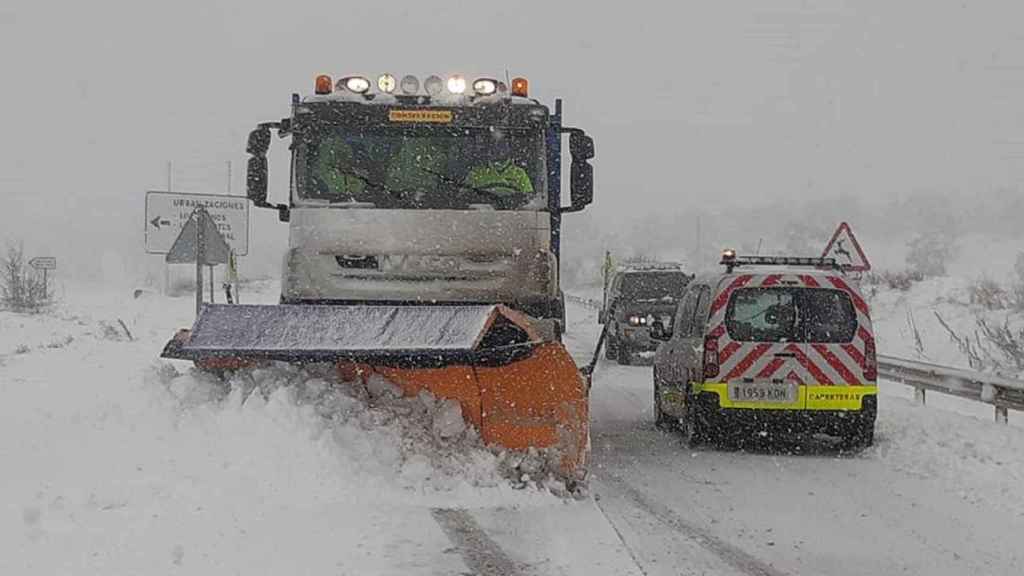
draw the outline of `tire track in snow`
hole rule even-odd
[[[432,516],[448,537],[468,567],[478,576],[519,576],[523,574],[519,565],[510,559],[505,553],[481,528],[465,509],[446,509],[436,508],[431,510]]]
[[[637,508],[710,552],[734,569],[751,576],[786,576],[786,574],[735,546],[711,534],[700,527],[688,522],[670,508],[655,501],[619,477],[611,475],[601,477],[601,481],[620,491]],[[604,513],[600,500],[595,500]]]

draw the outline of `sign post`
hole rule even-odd
[[[240,303],[238,292],[238,278],[237,259],[235,253],[232,251],[229,257],[228,267],[225,275],[224,284],[226,295],[226,299],[229,304]],[[234,287],[234,293],[231,292]]]
[[[196,313],[197,319],[200,313],[203,301],[203,272],[202,267],[206,254],[205,246],[206,244],[205,226],[201,225],[195,222],[205,213],[205,209],[201,207],[197,207],[190,222],[194,223],[195,231],[195,244],[196,284]],[[182,231],[183,235],[188,230],[188,225]],[[170,259],[172,253],[168,252],[167,258]]]
[[[43,293],[44,297],[48,297],[48,271],[56,268],[56,257],[36,257],[29,260],[29,265],[34,269],[43,273]]]

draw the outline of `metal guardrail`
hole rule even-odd
[[[878,369],[880,377],[915,387],[915,397],[919,403],[925,404],[927,390],[933,391],[993,405],[995,409],[995,418],[997,422],[1008,423],[1008,409],[1024,411],[1024,381],[1010,379],[996,375],[888,356],[878,355]]]
[[[592,309],[599,310],[602,306],[602,302],[595,299],[586,298],[567,293],[565,293],[565,299]]]
[[[878,371],[881,378],[915,387],[915,399],[921,404],[925,404],[927,392],[932,391],[992,405],[995,411],[996,422],[1008,423],[1008,413],[1010,409],[1024,411],[1024,381],[1007,378],[991,374],[884,355],[878,355]],[[569,294],[565,294],[566,299],[589,308],[600,309],[601,305],[600,301]]]

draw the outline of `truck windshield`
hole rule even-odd
[[[632,300],[676,300],[681,296],[691,277],[682,272],[659,272],[639,273],[626,273],[623,278],[622,287],[623,297]]]
[[[502,210],[543,209],[547,206],[544,134],[540,131],[491,128],[446,127],[440,128],[416,128],[357,131],[346,127],[332,127],[305,135],[297,145],[297,183],[299,198],[342,203],[370,204],[378,208],[435,209],[466,209],[474,207],[489,207]]]

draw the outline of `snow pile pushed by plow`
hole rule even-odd
[[[443,496],[454,493],[476,501],[481,489],[500,491],[528,488],[546,490],[563,497],[569,494],[564,484],[553,476],[558,457],[539,449],[522,453],[485,447],[476,429],[466,424],[459,402],[434,397],[428,390],[413,397],[403,397],[400,388],[376,373],[364,380],[341,381],[333,364],[312,365],[302,368],[279,362],[270,367],[239,370],[224,380],[198,370],[179,373],[173,366],[164,365],[155,371],[156,378],[180,404],[182,411],[180,427],[193,426],[195,419],[217,419],[219,427],[234,419],[270,418],[274,424],[300,427],[316,444],[336,457],[350,485],[401,500],[411,494]]]

